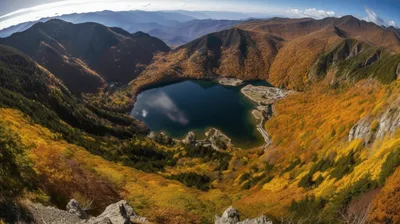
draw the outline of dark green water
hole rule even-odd
[[[223,86],[211,81],[185,81],[147,90],[138,95],[137,100],[131,114],[135,118],[144,122],[153,131],[164,131],[174,138],[183,138],[190,131],[203,134],[208,128],[213,127],[221,130],[230,137],[235,145],[240,147],[247,148],[258,146],[263,144],[263,139],[256,129],[257,122],[253,117],[251,112],[255,104],[246,98],[240,91],[240,87],[231,87]],[[260,81],[252,84],[261,84]]]

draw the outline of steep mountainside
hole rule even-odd
[[[75,92],[94,92],[98,89],[104,86],[105,82],[129,82],[139,74],[143,69],[145,65],[150,63],[154,54],[158,52],[166,52],[170,50],[163,42],[144,33],[139,33],[131,34],[118,28],[109,28],[99,24],[92,23],[76,24],[76,25],[59,20],[51,20],[45,23],[39,23],[27,30],[21,33],[17,33],[5,39],[0,39],[0,43],[15,47],[33,58],[40,64],[45,67]]]
[[[372,23],[359,20],[351,16],[346,16],[341,18],[328,18],[317,20],[307,18],[301,19],[289,19],[275,18],[267,20],[254,20],[238,24],[236,28],[207,35],[178,48],[165,56],[159,56],[157,60],[144,71],[141,76],[147,77],[146,81],[181,77],[186,76],[200,78],[208,78],[218,76],[230,76],[245,79],[265,79],[277,86],[298,90],[305,90],[313,83],[327,77],[334,83],[339,80],[347,80],[356,81],[371,76],[375,76],[386,83],[392,81],[397,77],[395,71],[399,61],[400,44],[399,33],[396,29],[380,27]],[[141,82],[140,76],[137,82]]]
[[[272,35],[245,31],[237,28],[233,28],[219,32],[209,34],[180,47],[171,53],[166,55],[162,54],[157,56],[152,64],[136,79],[132,82],[142,86],[153,83],[158,81],[185,78],[214,78],[218,76],[231,77],[232,76],[243,79],[268,79],[267,73],[271,66],[274,58],[278,52],[282,44],[282,39]]]

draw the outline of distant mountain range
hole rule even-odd
[[[8,37],[14,33],[24,31],[39,22],[45,22],[52,19],[58,19],[76,24],[80,23],[91,22],[99,23],[109,27],[118,27],[132,33],[140,31],[156,36],[171,46],[176,46],[187,43],[199,37],[208,33],[215,32],[225,29],[237,24],[242,20],[250,18],[261,18],[266,16],[259,14],[249,14],[229,12],[195,12],[179,10],[177,11],[130,11],[120,12],[106,11],[76,14],[63,15],[50,18],[43,18],[38,21],[28,22],[0,30],[0,37]]]

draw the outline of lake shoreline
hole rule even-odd
[[[145,95],[141,95],[147,91],[162,92],[166,91],[171,93],[175,91],[175,95],[170,96],[176,103],[181,101],[176,97],[177,92],[180,92],[179,88],[185,88],[181,90],[186,92],[191,89],[198,91],[196,87],[188,87],[186,83],[181,87],[166,87],[172,85],[183,83],[187,81],[192,81],[204,89],[199,91],[207,91],[209,92],[209,88],[215,85],[232,87],[236,87],[234,91],[237,93],[233,97],[237,97],[240,95],[244,96],[243,99],[245,98],[248,99],[241,90],[244,84],[251,83],[257,85],[267,86],[270,84],[262,80],[257,81],[253,81],[245,82],[239,79],[225,78],[221,79],[204,79],[176,80],[168,82],[159,83],[151,86],[148,90],[147,88],[141,92],[137,96],[136,94],[137,99],[143,96],[142,100],[137,100],[134,105],[135,111],[133,110],[131,111],[131,115],[143,122],[149,127],[150,131],[158,133],[163,132],[169,133],[173,136],[176,136],[178,134],[172,134],[177,131],[162,128],[162,126],[155,126],[148,123],[150,121],[154,123],[154,115],[150,118],[146,118],[149,110],[153,110],[150,108],[143,107],[143,102],[148,102],[155,101],[145,96],[152,96],[148,93]],[[221,137],[229,142],[229,145],[235,145],[233,146],[243,148],[248,148],[248,149],[261,147],[265,144],[268,144],[268,140],[266,137],[266,133],[262,132],[260,124],[257,124],[260,120],[262,114],[259,114],[260,116],[253,119],[256,116],[252,116],[252,114],[249,114],[245,117],[251,116],[251,121],[244,122],[244,119],[248,119],[250,118],[240,118],[241,122],[247,125],[253,125],[254,134],[250,133],[246,135],[257,136],[257,141],[254,140],[249,142],[249,139],[243,136],[242,136],[235,140],[233,144],[232,143],[232,139],[230,135],[223,133],[223,130],[217,128],[212,125],[205,129],[201,128],[196,130],[197,132],[196,136],[206,136],[202,133],[206,133],[212,130],[216,130],[217,133],[221,133]],[[212,88],[210,89],[212,93],[209,93],[207,97],[210,97],[210,94],[219,94],[219,91],[231,91],[234,89],[228,88],[224,89],[224,88],[219,87],[217,88]],[[249,108],[253,108],[250,112],[254,109],[254,104],[251,99],[247,100],[246,107]],[[218,100],[213,99],[207,104],[214,105],[221,105]],[[219,124],[214,122],[210,119],[210,124]],[[178,103],[177,105],[179,109],[183,109],[184,112],[186,109],[181,108]],[[231,126],[236,124],[236,122],[231,123],[227,128]],[[158,89],[163,87],[170,88],[169,90],[165,89]],[[195,106],[192,105],[191,107],[199,107],[203,108],[201,105]],[[143,114],[147,115],[141,115],[142,110],[147,110]],[[234,132],[238,136],[237,127]],[[179,141],[183,137],[178,137],[178,139],[174,139]],[[137,104],[139,101],[143,101],[139,105]],[[232,132],[232,129],[228,129],[228,132]],[[229,111],[235,111],[237,110],[232,110],[226,109]],[[178,96],[181,97],[189,96],[186,94],[185,96]],[[208,120],[208,116],[204,119]],[[227,97],[226,92],[224,97]],[[205,84],[201,82],[204,80]],[[200,84],[196,83],[200,81]],[[170,131],[174,131],[171,134]],[[189,131],[185,133],[193,132]],[[259,132],[256,135],[255,132]],[[207,99],[212,99],[211,97]],[[227,121],[229,122],[229,118]],[[204,138],[207,139],[207,137]],[[154,99],[156,98],[151,98]],[[160,115],[155,115],[158,116]],[[205,137],[200,137],[203,138]],[[212,147],[215,148],[217,147]]]

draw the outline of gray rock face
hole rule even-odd
[[[216,217],[215,224],[272,224],[274,223],[265,216],[261,216],[253,219],[247,219],[243,221],[240,222],[240,216],[239,211],[231,206],[229,208],[225,210],[221,217],[217,216]]]
[[[67,203],[66,209],[68,212],[76,215],[80,218],[83,219],[87,219],[89,218],[88,215],[85,210],[81,208],[80,204],[74,199],[71,199],[68,204]]]
[[[97,217],[95,217],[83,222],[83,223],[90,224],[128,224],[132,222],[137,223],[146,223],[148,222],[146,218],[138,216],[134,211],[133,209],[126,201],[122,200],[114,204],[109,205],[102,214]]]
[[[81,219],[75,214],[70,213],[67,211],[62,210],[52,207],[46,207],[41,204],[34,203],[28,202],[27,204],[27,208],[31,214],[34,221],[33,223],[37,223],[58,224],[74,224],[78,223]]]
[[[165,145],[170,145],[174,143],[173,139],[170,136],[163,132],[159,133],[151,132],[149,136],[150,138],[160,144]]]
[[[383,113],[380,117],[376,118],[379,122],[377,128],[371,127],[374,119],[368,118],[363,118],[355,124],[352,128],[349,133],[349,141],[356,139],[364,139],[366,144],[371,143],[377,139],[383,138],[387,134],[393,134],[396,130],[396,129],[400,127],[400,109],[397,107],[391,107]]]
[[[236,209],[231,206],[229,208],[224,211],[221,217],[217,216],[216,217],[215,224],[236,224],[238,223],[240,219],[240,215],[237,209]]]
[[[381,138],[385,136],[387,132],[388,133],[394,133],[397,128],[400,127],[400,109],[398,108],[391,108],[385,112],[381,117],[379,124],[379,128],[376,134],[376,138]]]
[[[274,223],[265,216],[261,216],[253,219],[247,219],[241,222],[236,223],[238,224],[272,224]]]
[[[351,129],[349,133],[349,141],[351,141],[355,139],[364,139],[367,145],[371,140],[372,134],[370,129],[371,121],[372,123],[371,119],[367,118],[363,118],[357,122]]]
[[[185,144],[195,144],[196,142],[196,136],[194,132],[189,132],[186,136],[184,140],[181,141]]]

